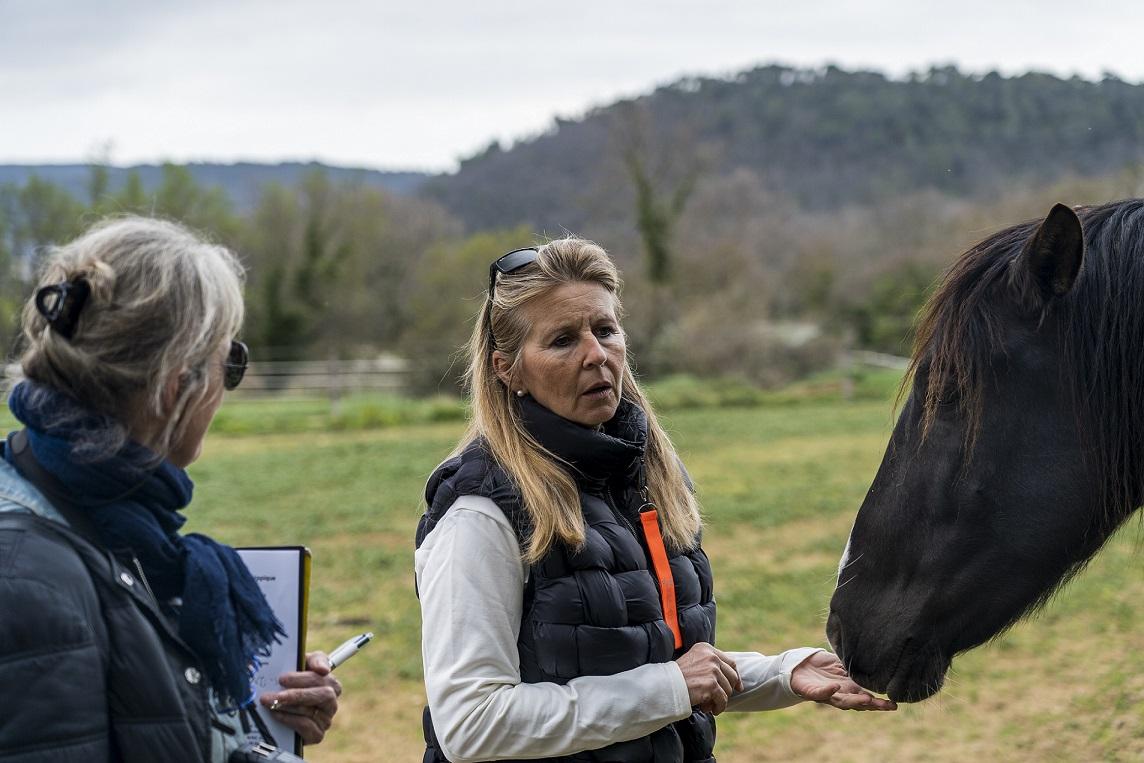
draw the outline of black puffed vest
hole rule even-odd
[[[567,462],[580,490],[580,500],[587,527],[585,544],[577,550],[557,543],[544,558],[531,566],[525,590],[518,644],[522,682],[563,684],[578,676],[616,674],[645,664],[670,661],[700,642],[715,642],[715,605],[710,564],[702,548],[667,552],[674,581],[682,648],[676,651],[673,636],[664,620],[660,597],[638,518],[643,502],[643,456],[647,421],[641,408],[625,401],[600,432],[563,419],[527,397],[520,401],[522,419],[532,435],[548,449]],[[523,545],[530,526],[519,493],[479,439],[436,469],[425,489],[428,508],[419,522],[416,538],[418,547],[459,497],[473,494],[491,499],[507,515]],[[644,737],[569,756],[544,760],[610,763],[713,763],[714,716],[696,710],[691,716]],[[423,719],[427,747],[423,763],[448,763],[436,741],[428,707]]]

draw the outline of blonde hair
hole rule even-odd
[[[492,355],[494,348],[507,355],[514,368],[519,362],[519,351],[531,328],[522,311],[524,305],[559,286],[571,283],[592,283],[604,287],[615,299],[617,315],[621,313],[620,294],[622,283],[619,272],[603,248],[588,240],[572,237],[556,240],[540,247],[537,261],[497,280],[492,303],[486,295],[468,347],[469,363],[466,380],[472,406],[472,420],[454,455],[479,438],[484,439],[493,457],[505,470],[521,493],[523,506],[532,522],[524,558],[529,562],[539,561],[557,540],[574,548],[583,545],[586,530],[577,487],[562,460],[545,448],[525,429],[512,393],[493,370]],[[647,419],[646,473],[649,498],[657,508],[667,542],[678,550],[694,547],[702,524],[698,507],[672,445],[633,374],[626,363],[621,385],[623,397],[643,410]]]
[[[128,440],[132,428],[152,421],[160,424],[146,444],[162,459],[183,436],[192,413],[209,394],[210,364],[217,361],[222,344],[237,335],[245,316],[242,298],[243,269],[234,254],[222,246],[211,244],[177,223],[140,217],[125,217],[100,222],[73,241],[50,252],[38,281],[38,288],[83,278],[90,284],[90,295],[80,311],[70,340],[51,328],[36,306],[34,294],[24,306],[22,318],[24,350],[19,360],[23,377],[67,394],[91,411],[110,417],[116,425],[77,443],[75,455],[97,458],[112,455]],[[163,400],[172,380],[178,381],[175,400]]]

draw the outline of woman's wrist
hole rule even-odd
[[[801,700],[806,700],[791,687],[791,676],[794,670],[815,654],[825,651],[825,649],[813,647],[801,647],[785,651],[782,655],[782,660],[780,670],[780,675],[783,687],[792,697]]]
[[[668,676],[673,708],[681,719],[688,717],[692,710],[685,676],[676,661],[672,660],[662,664]]]

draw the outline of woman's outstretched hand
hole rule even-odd
[[[692,707],[716,715],[726,709],[730,695],[744,689],[733,660],[727,655],[706,642],[701,642],[696,644],[682,656],[678,658],[677,663],[685,678]]]
[[[895,702],[877,697],[863,689],[851,679],[836,655],[824,651],[813,654],[797,666],[791,673],[790,685],[793,691],[804,698],[841,709],[890,711],[898,709]]]

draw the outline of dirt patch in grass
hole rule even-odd
[[[360,687],[365,691],[355,692],[348,686],[333,729],[323,744],[306,748],[306,760],[318,763],[368,763],[420,761],[425,749],[420,733],[422,709],[426,702],[421,682],[405,681],[388,683],[385,687]]]

